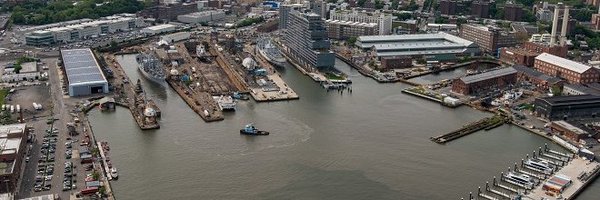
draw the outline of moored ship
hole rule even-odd
[[[260,37],[257,42],[256,47],[258,51],[267,61],[276,66],[280,67],[284,67],[286,62],[286,60],[282,53],[277,47],[278,46],[274,45],[272,39],[267,37]]]
[[[149,79],[158,83],[160,83],[164,81],[166,77],[166,75],[164,71],[163,66],[159,59],[150,54],[142,53],[136,56],[136,60],[138,63],[138,68],[142,73],[143,75]]]

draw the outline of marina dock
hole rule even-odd
[[[446,134],[429,138],[433,141],[439,144],[444,144],[451,141],[470,134],[480,130],[489,130],[499,126],[503,124],[507,121],[506,117],[498,115],[494,115],[496,116],[489,117],[466,125],[462,128]]]
[[[543,199],[547,200],[556,199],[564,199],[569,200],[573,199],[600,174],[600,163],[586,159],[573,154],[569,154],[550,149],[546,146],[540,147],[538,151],[534,151],[532,155],[528,155],[519,163],[515,163],[514,166],[508,168],[508,172],[501,172],[500,177],[493,177],[492,182],[486,182],[484,187],[479,186],[476,196],[485,199]],[[536,166],[524,161],[531,159],[543,160],[546,164]],[[548,166],[550,170],[544,170],[538,166]],[[473,195],[471,192],[468,198],[473,199]],[[515,179],[514,176],[516,175],[522,177]]]

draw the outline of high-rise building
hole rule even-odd
[[[453,0],[441,0],[440,3],[439,9],[440,9],[441,14],[446,15],[454,15],[456,14],[457,6],[457,2]]]
[[[504,19],[510,21],[521,21],[523,20],[524,12],[523,8],[521,5],[515,4],[505,4],[504,11]]]
[[[489,11],[490,5],[488,2],[482,1],[473,1],[471,5],[471,15],[475,17],[482,18],[488,18],[489,16]]]
[[[517,45],[518,41],[513,33],[507,32],[495,27],[467,24],[462,24],[460,32],[460,37],[476,43],[484,51],[490,53],[496,54],[499,48],[504,47],[509,47]]]
[[[286,23],[283,27],[282,42],[284,46],[283,50],[284,50],[286,54],[302,66],[321,68],[333,67],[335,62],[335,56],[330,50],[330,42],[324,20],[317,14],[310,12],[303,12],[296,10],[290,10],[285,17],[286,19]],[[282,18],[285,16],[279,16]]]
[[[332,10],[330,13],[330,20],[349,21],[353,22],[368,23],[377,23],[379,31],[378,31],[380,35],[387,35],[391,33],[392,29],[392,16],[389,14],[382,13],[378,11],[371,12],[354,10]]]

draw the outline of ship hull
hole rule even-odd
[[[165,81],[165,80],[166,79],[162,78],[155,77],[149,74],[144,70],[142,69],[142,65],[140,64],[138,64],[138,70],[143,74],[145,78],[152,81],[157,83],[161,83]]]

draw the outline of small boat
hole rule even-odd
[[[244,127],[245,128],[240,130],[240,134],[251,135],[269,135],[269,132],[265,131],[258,130],[253,124],[248,124]]]
[[[111,177],[114,179],[118,179],[118,173],[116,168],[112,167],[110,170]]]

